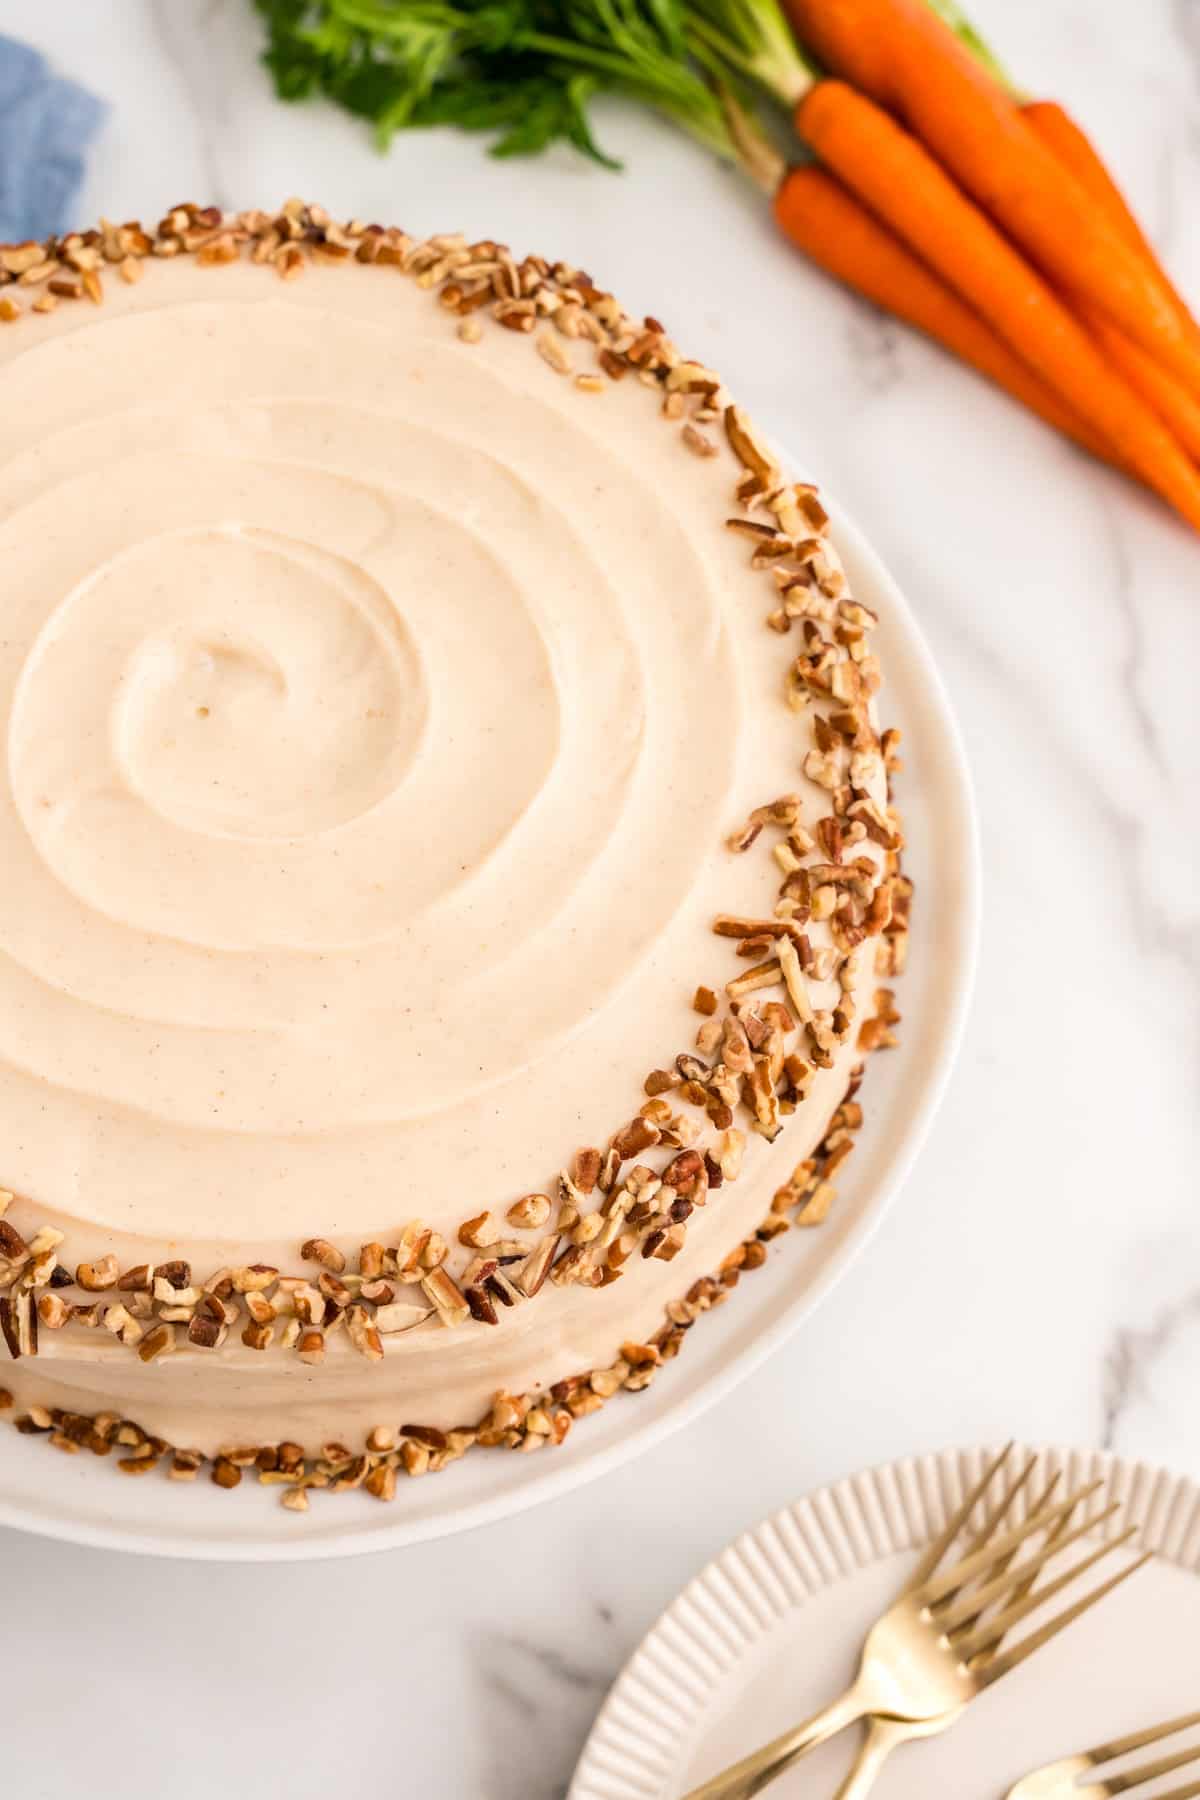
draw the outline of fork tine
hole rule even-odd
[[[989,1619],[967,1638],[955,1640],[955,1647],[965,1661],[996,1645],[1007,1632],[1071,1584],[1136,1534],[1136,1527],[1132,1527],[1125,1533],[1101,1545],[1091,1554],[1042,1587],[1034,1589],[1023,1597]]]
[[[1081,1503],[1103,1485],[1102,1480],[1096,1480],[1048,1511],[1030,1518],[988,1546],[963,1558],[960,1562],[942,1573],[933,1575],[919,1591],[922,1603],[929,1608],[944,1598],[951,1590],[960,1588],[977,1575],[994,1560],[1017,1548],[1035,1534],[1056,1524],[1065,1515],[1069,1516]]]
[[[1200,1725],[1200,1711],[1192,1713],[1102,1744],[1083,1753],[1091,1766],[1098,1766],[1150,1745],[1186,1729]]]
[[[1051,1496],[1061,1479],[1061,1470],[1051,1476],[1036,1499],[1029,1501],[1028,1519],[1039,1517],[1048,1509]],[[1016,1549],[1010,1551],[994,1560],[982,1574],[982,1586],[986,1587],[1016,1561]],[[971,1606],[970,1612],[960,1616],[957,1624],[945,1628],[948,1635],[953,1637],[970,1625],[977,1624],[983,1607]],[[952,1589],[933,1611],[939,1625],[945,1624],[946,1611],[959,1597],[959,1589]],[[1017,1583],[1011,1594],[1012,1600],[1021,1600],[1033,1585],[1034,1579],[1032,1574],[1029,1579]],[[1068,1519],[1060,1519],[1046,1543],[1060,1536]],[[974,1553],[982,1544],[971,1543],[967,1553]],[[972,1592],[978,1595],[981,1588]]]
[[[1026,1484],[1036,1465],[1036,1457],[1031,1457],[1015,1479],[1011,1480],[997,1501],[989,1507],[981,1525],[965,1542],[960,1560],[986,1547],[1008,1514],[1017,1495]],[[988,1573],[997,1573],[1011,1562],[1014,1552],[1010,1553],[990,1566]],[[941,1604],[945,1605],[955,1600],[959,1590],[953,1588]]]
[[[1129,1772],[1105,1780],[1101,1784],[1109,1796],[1115,1796],[1200,1760],[1200,1744],[1157,1759]]]
[[[1011,1455],[1014,1445],[1011,1439],[986,1468],[980,1479],[970,1490],[960,1506],[948,1521],[942,1532],[927,1549],[906,1585],[901,1591],[901,1597],[911,1594],[929,1579],[958,1535],[997,1474]]]
[[[981,1687],[988,1686],[1020,1664],[1152,1560],[1152,1554],[1148,1552],[1127,1567],[1103,1583],[1008,1650],[996,1654],[978,1673]]]
[[[1029,1480],[1036,1466],[1036,1456],[1030,1456],[1019,1474],[1008,1486],[1003,1494],[988,1510],[981,1525],[964,1546],[964,1556],[972,1554],[986,1546],[1010,1510],[1017,1495]]]
[[[1169,1790],[1157,1797],[1157,1800],[1195,1800],[1200,1794],[1200,1780]]]
[[[977,1624],[983,1610],[978,1604],[978,1596],[992,1581],[1006,1572],[1018,1555],[1018,1548],[995,1560],[983,1573],[982,1586],[973,1590],[972,1600],[976,1603],[951,1626],[945,1626],[946,1612],[939,1607],[935,1615],[952,1639],[971,1626]],[[1057,1471],[1044,1486],[1037,1500],[1031,1503],[1028,1518],[1036,1518],[1047,1510],[1050,1499],[1061,1481],[1061,1471]],[[1010,1595],[1012,1600],[1022,1599],[1034,1584],[1037,1576],[1035,1572],[1018,1580]],[[1046,1544],[1055,1543],[1070,1522],[1068,1515],[1063,1517],[1047,1536]],[[948,1598],[949,1605],[958,1597],[953,1591]]]
[[[948,1634],[953,1633],[971,1616],[977,1616],[998,1601],[1013,1600],[1014,1574],[1010,1569],[981,1587],[973,1588],[938,1614],[938,1622]],[[1088,1535],[1119,1510],[1119,1505],[1115,1503],[1104,1511],[1064,1534],[1062,1528],[1064,1521],[1060,1520],[1054,1534],[1027,1559],[1018,1565],[1016,1578],[1036,1577],[1048,1563],[1080,1539]]]

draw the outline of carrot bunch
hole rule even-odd
[[[775,217],[784,232],[828,271],[944,344],[1069,437],[1144,482],[1200,530],[1200,332],[1088,138],[1058,104],[1021,101],[989,65],[966,46],[926,0],[783,0],[800,42],[832,73],[812,80],[794,102],[795,125],[819,161],[789,170],[774,192]]]

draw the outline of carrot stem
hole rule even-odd
[[[759,85],[789,107],[794,106],[816,78],[776,0],[690,0],[685,9],[685,35],[692,54],[721,86],[728,87],[730,70]]]

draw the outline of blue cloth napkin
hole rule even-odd
[[[43,56],[27,46],[0,35],[0,242],[17,242],[59,233],[78,224],[71,211],[84,172],[83,154],[102,123],[107,108],[100,100],[75,84],[54,75]]]

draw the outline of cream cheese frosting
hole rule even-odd
[[[646,1102],[642,1079],[695,1045],[697,982],[719,990],[746,968],[711,931],[715,914],[771,917],[781,873],[766,846],[735,856],[726,840],[756,805],[792,790],[811,835],[831,798],[785,695],[784,670],[800,643],[762,628],[772,585],[725,522],[742,464],[708,421],[698,449],[637,377],[582,388],[572,376],[596,368],[590,343],[541,356],[527,333],[494,328],[464,342],[447,307],[396,268],[316,265],[286,284],[246,259],[213,268],[181,256],[148,263],[145,278],[0,332],[0,744],[0,1177],[17,1231],[52,1226],[64,1266],[112,1253],[122,1268],[183,1258],[197,1273],[254,1261],[296,1271],[301,1240],[391,1244],[414,1218],[445,1238],[455,1278],[473,1254],[456,1236],[464,1219],[487,1213],[505,1241],[536,1242],[504,1217],[522,1194],[547,1194],[580,1145],[601,1145]],[[834,1046],[776,1147],[750,1131],[743,1175],[697,1212],[673,1261],[638,1258],[604,1290],[550,1283],[489,1328],[428,1323],[384,1339],[382,1362],[364,1360],[340,1332],[318,1371],[239,1339],[145,1363],[109,1332],[41,1331],[39,1350],[0,1381],[81,1412],[108,1405],[189,1446],[341,1435],[401,1416],[443,1428],[476,1419],[499,1388],[522,1393],[605,1363],[755,1228],[787,1173],[821,1141],[859,1055],[852,1031]],[[833,968],[807,985],[813,1008],[833,1009],[844,993]],[[883,812],[887,777],[878,757],[857,788]],[[854,849],[879,874],[883,853],[869,841]]]

